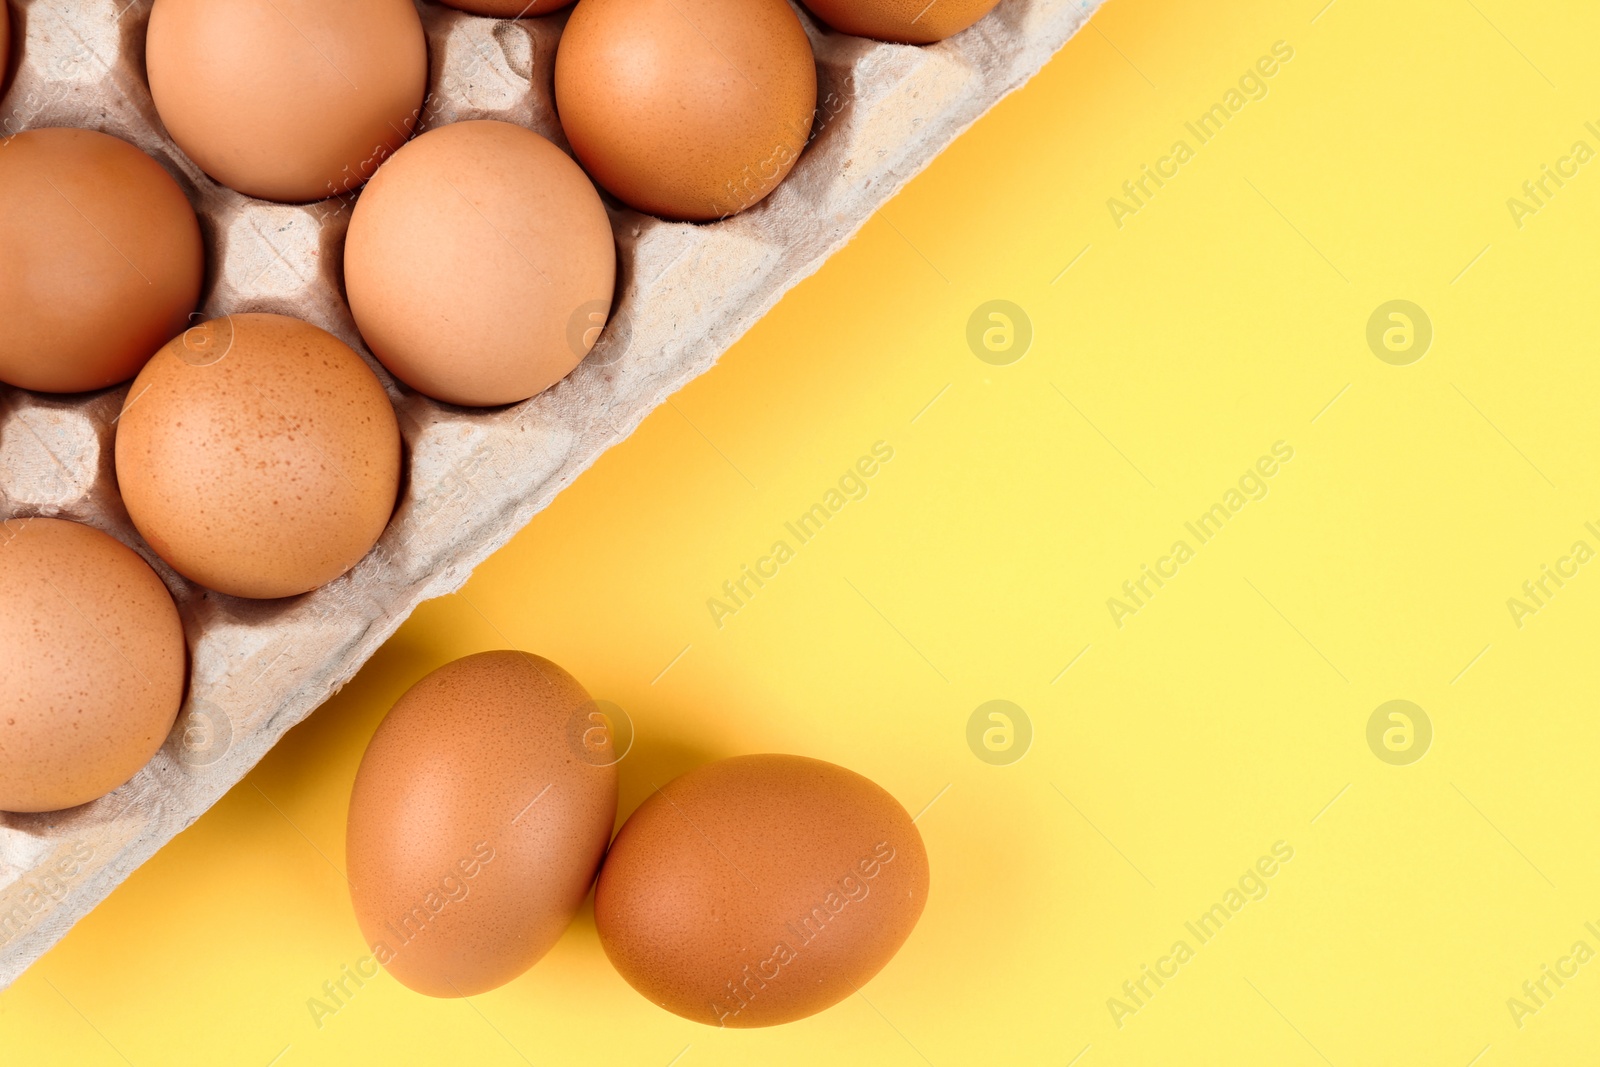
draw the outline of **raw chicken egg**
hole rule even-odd
[[[579,0],[560,38],[554,76],[556,104],[562,127],[579,161],[602,187],[638,210],[675,220],[714,220],[745,210],[769,194],[790,171],[810,137],[816,102],[816,68],[810,44],[795,12],[782,0]]]
[[[185,576],[211,589],[243,597],[274,598],[307,592],[347,572],[374,546],[396,503],[402,446],[395,414],[377,376],[355,352],[333,335],[300,320],[274,314],[243,314],[209,320],[177,336],[152,359],[131,386],[118,421],[115,449],[116,475],[129,516],[156,554]]]
[[[474,14],[502,18],[521,18],[543,15],[567,6],[573,0],[443,0],[448,6]]]
[[[603,948],[624,979],[653,1002],[687,1019],[723,1027],[756,1027],[788,1022],[813,1014],[848,997],[886,965],[910,935],[928,898],[929,871],[926,851],[911,817],[876,783],[831,763],[790,755],[754,755],[728,759],[693,770],[661,787],[630,816],[613,843],[595,890],[595,920]]]
[[[131,378],[166,341],[183,328],[198,300],[204,271],[204,255],[197,216],[176,181],[153,159],[126,141],[92,130],[43,127],[0,140],[0,381],[46,392],[77,392],[106,387]]]
[[[997,0],[801,0],[808,9],[831,28],[839,32],[895,43],[924,44],[940,41],[967,28],[984,16],[996,5]]]
[[[59,810],[92,801],[123,784],[148,762],[169,735],[182,701],[186,671],[186,646],[178,612],[163,582],[140,556],[110,536],[86,525],[51,518],[22,518],[0,523],[0,810],[23,812]]]
[[[146,61],[150,88],[160,118],[179,147],[212,178],[247,195],[281,202],[310,202],[353,190],[365,182],[388,155],[406,141],[421,115],[428,67],[426,41],[420,17],[410,0],[156,0],[147,26]]]
[[[554,663],[523,652],[495,650],[454,661],[426,676],[404,694],[379,726],[360,764],[350,799],[346,861],[356,917],[375,957],[400,983],[436,998],[470,996],[497,987],[523,973],[543,956],[567,928],[589,891],[614,824],[618,789],[610,732],[597,738],[595,705],[578,682]]]
[[[610,309],[616,272],[615,242],[605,209],[592,183],[575,162],[548,140],[520,126],[498,121],[465,121],[425,132],[384,164],[357,202],[345,247],[345,283],[353,316],[372,353],[398,378],[425,395],[451,403],[484,406],[525,400],[565,377],[589,351]]]

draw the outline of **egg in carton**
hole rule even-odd
[[[606,200],[619,251],[617,297],[597,346],[565,380],[530,400],[506,407],[470,410],[433,401],[397,383],[364,347],[341,290],[341,252],[357,194],[293,206],[252,199],[210,180],[165,135],[144,76],[144,38],[154,0],[11,0],[11,62],[0,99],[0,137],[49,125],[90,128],[128,140],[153,157],[178,181],[199,216],[207,258],[202,315],[273,312],[302,318],[334,334],[361,354],[381,380],[399,416],[406,462],[399,504],[381,540],[351,572],[311,593],[271,602],[222,595],[188,582],[155,556],[134,529],[116,491],[112,441],[128,385],[83,395],[52,396],[0,385],[0,519],[34,515],[67,518],[102,529],[139,552],[163,578],[180,610],[191,659],[188,693],[168,742],[135,778],[101,799],[63,812],[0,815],[0,989],[9,984],[136,868],[234,786],[280,737],[345,684],[420,602],[458,590],[474,569],[668,396],[705,371],[787,291],[843,246],[878,208],[974,120],[1033,75],[1091,16],[1103,0],[1006,0],[968,30],[928,47],[886,44],[832,32],[795,6],[818,60],[818,103],[811,139],[787,180],[751,210],[712,224],[668,223]],[[418,131],[466,119],[499,119],[531,129],[566,148],[553,103],[553,61],[566,13],[519,20],[478,17],[418,0],[429,48],[429,79]]]

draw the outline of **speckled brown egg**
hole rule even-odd
[[[791,170],[810,135],[816,101],[816,61],[797,16],[784,0],[579,0],[560,39],[553,81],[560,121],[577,158],[600,185],[636,209],[674,220],[714,220],[744,210],[768,195]]]
[[[273,314],[243,314],[208,320],[173,339],[150,361],[131,386],[118,421],[114,456],[119,487],[131,519],[154,551],[181,574],[212,589],[242,597],[275,598],[309,591],[349,571],[376,543],[394,507],[400,475],[401,445],[396,417],[378,378],[353,350],[331,334],[300,320]]]
[[[77,392],[106,387],[131,378],[161,345],[184,327],[199,298],[205,256],[196,215],[178,184],[156,161],[126,141],[93,130],[42,127],[0,141],[0,381],[46,392]]]
[[[347,834],[347,870],[356,917],[375,957],[395,978],[415,991],[438,997],[470,996],[506,983],[537,963],[567,928],[585,898],[603,856],[615,818],[617,783],[610,734],[596,741],[592,718],[595,706],[579,682],[552,662],[527,653],[507,650],[475,654],[445,665],[410,687],[380,724],[361,762],[352,791]]]
[[[464,121],[425,132],[384,164],[358,201],[350,223],[344,257],[346,289],[354,318],[373,354],[399,379],[432,398],[475,407],[528,399],[566,376],[589,351],[610,310],[616,271],[615,240],[599,194],[578,165],[550,141],[522,127],[499,121]]]
[[[756,1027],[788,1022],[816,1013],[849,996],[886,965],[911,933],[928,898],[929,870],[923,843],[911,819],[894,798],[870,780],[831,763],[790,755],[756,755],[732,758],[696,769],[662,786],[633,813],[615,839],[595,891],[595,921],[605,951],[625,980],[654,1003],[693,1021],[728,1027]]]
[[[105,533],[79,523],[47,518],[21,518],[0,523],[0,810],[19,812],[51,811],[89,802],[122,785],[150,760],[169,734],[182,701],[186,670],[186,645],[177,609],[159,577],[136,553]]]
[[[872,38],[893,43],[924,44],[940,41],[969,27],[993,8],[998,0],[801,0],[808,9],[831,28],[842,33]]]
[[[147,29],[146,62],[150,91],[163,124],[182,150],[214,179],[247,195],[282,202],[315,201],[360,187],[388,155],[406,141],[421,115],[428,67],[426,40],[418,12],[409,0],[155,0]]]

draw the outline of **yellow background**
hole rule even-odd
[[[1590,962],[1519,1028],[1506,1002],[1600,923],[1595,638],[1600,631],[1600,563],[1589,563],[1519,629],[1505,603],[1600,521],[1600,364],[1594,353],[1600,161],[1588,163],[1518,228],[1506,203],[1600,120],[1599,14],[1593,4],[1493,0],[1250,0],[1229,4],[1115,0],[1032,83],[980,122],[722,360],[604,458],[454,596],[424,606],[349,686],[0,997],[0,1060],[21,1064],[669,1063],[700,1064],[1562,1064],[1595,1057],[1600,962]],[[547,959],[511,985],[468,1002],[430,1001],[380,977],[318,1028],[306,1002],[364,952],[341,874],[346,798],[364,745],[395,697],[450,658],[509,644],[548,655],[633,716],[639,738],[621,767],[624,813],[660,778],[724,755],[777,749],[833,760],[871,776],[918,813],[934,870],[930,903],[910,942],[861,996],[787,1028],[723,1032],[677,1019],[636,996],[606,964],[587,909]],[[705,603],[879,439],[895,450],[869,489],[719,630]],[[1121,629],[1105,604],[1280,439],[1295,457]],[[1106,201],[1151,164],[1280,39],[1295,58],[1120,229]],[[1032,318],[1032,350],[1008,367],[981,363],[965,343],[967,317],[989,299],[1013,300]],[[1033,722],[1032,750],[1008,767],[981,763],[965,742],[968,715],[991,698],[1015,701]],[[1366,322],[1379,304],[1403,297],[1426,309],[1436,336],[1420,362],[1392,367],[1367,349]],[[1389,699],[1414,700],[1433,722],[1432,750],[1408,767],[1380,762],[1365,740],[1368,716]],[[1208,945],[1184,930],[1279,840],[1295,854]],[[1196,955],[1119,1027],[1106,1002],[1183,937]]]

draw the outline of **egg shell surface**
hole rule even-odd
[[[179,185],[156,161],[126,141],[94,130],[40,127],[0,141],[0,381],[41,392],[70,393],[103,388],[130,379],[165,342],[185,326],[198,301],[204,273],[204,253],[197,216]]]
[[[520,18],[533,17],[553,12],[569,5],[573,0],[505,0],[442,0],[446,5],[468,13],[499,18]]]
[[[389,154],[406,141],[421,116],[428,70],[426,39],[419,14],[409,0],[155,0],[146,34],[146,66],[150,89],[161,121],[182,150],[213,179],[248,196],[283,202],[312,202],[359,188]]]
[[[147,763],[168,737],[182,701],[186,675],[186,643],[178,612],[163,581],[139,555],[109,535],[86,525],[52,518],[22,518],[0,522],[0,810],[19,812],[53,811],[87,803],[122,785]]]
[[[114,459],[121,496],[132,520],[156,554],[186,577],[217,591],[250,598],[275,598],[306,592],[344,574],[373,547],[394,509],[401,471],[401,440],[394,410],[375,373],[351,348],[329,333],[297,319],[273,314],[242,314],[207,320],[177,336],[152,358],[130,388],[118,422]]]
[[[347,835],[347,868],[356,918],[376,959],[405,986],[433,997],[471,996],[507,983],[537,962],[566,930],[588,894],[615,821],[617,776],[609,734],[593,744],[594,701],[572,676],[547,659],[507,649],[473,655],[442,666],[413,685],[382,721],[363,758],[352,790]]]
[[[550,141],[527,129],[499,120],[457,122],[423,133],[384,164],[356,203],[345,247],[345,284],[353,316],[372,353],[400,380],[434,399],[469,406],[497,405],[528,399],[566,376],[590,350],[610,310],[616,275],[616,244],[601,198],[582,169]]]
[[[734,757],[690,771],[657,790],[631,815],[615,839],[596,888],[595,920],[604,950],[623,977],[651,1001],[686,1018],[715,1026],[754,1027],[789,1022],[816,1013],[848,997],[884,967],[909,936],[925,905],[929,884],[928,856],[912,820],[893,797],[869,779],[834,764],[798,756],[770,754]]]
[[[993,9],[997,0],[876,0],[802,0],[809,10],[832,29],[842,33],[901,44],[927,44],[942,40],[969,27]]]
[[[784,0],[579,0],[558,45],[554,84],[559,121],[578,159],[600,185],[637,210],[672,220],[709,221],[732,215],[757,203],[777,187],[798,159],[812,130],[817,90],[815,56],[797,16]]]

